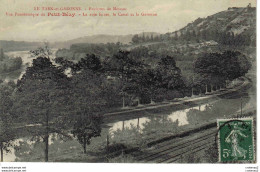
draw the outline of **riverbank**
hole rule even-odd
[[[175,99],[174,100],[157,103],[144,105],[137,107],[128,107],[128,109],[121,109],[115,112],[108,113],[104,114],[105,122],[106,123],[107,123],[120,120],[129,120],[129,119],[138,117],[147,115],[144,115],[150,112],[166,112],[176,110],[180,110],[184,109],[188,107],[200,106],[202,104],[209,103],[220,98],[225,98],[225,95],[231,94],[241,89],[250,85],[250,81],[247,78],[243,77],[232,87],[234,88],[229,88],[215,91],[206,95],[196,95],[192,97],[188,97]]]

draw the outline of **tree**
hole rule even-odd
[[[144,32],[143,32],[141,40],[143,42],[145,42],[145,36]]]
[[[206,93],[207,91],[207,85],[210,84],[211,86],[211,88],[213,88],[213,84],[222,84],[223,80],[223,78],[225,78],[226,77],[222,75],[221,71],[223,71],[222,68],[224,66],[221,66],[221,60],[222,58],[220,53],[205,53],[207,54],[203,54],[197,59],[196,60],[194,64],[194,68],[196,73],[200,74],[203,79],[203,81],[206,85]]]
[[[96,116],[92,114],[87,111],[78,117],[77,120],[74,125],[72,132],[73,136],[76,137],[80,144],[82,145],[84,153],[86,153],[86,147],[87,143],[89,146],[92,137],[96,137],[100,136],[101,130],[102,119],[100,116]]]
[[[156,70],[149,68],[145,69],[141,74],[141,76],[138,81],[139,81],[142,86],[141,93],[143,90],[147,90],[150,95],[150,103],[151,103],[155,102],[152,100],[155,98],[156,92],[160,85],[159,79],[158,76],[159,76],[157,72],[156,74]]]
[[[154,41],[154,37],[152,33],[150,39],[152,41]]]
[[[51,54],[52,56],[52,51],[47,42],[44,42],[44,46],[42,47],[36,48],[38,49],[32,50],[30,52],[32,57],[36,58],[39,57],[43,57],[50,58]]]
[[[143,68],[143,64],[140,60],[136,59],[129,55],[131,53],[127,51],[120,51],[112,57],[108,59],[108,60],[104,68],[107,74],[107,75],[112,76],[118,78],[121,82],[122,84],[121,91],[123,99],[123,109],[125,106],[125,96],[127,92],[126,91],[129,87],[129,85],[128,84],[133,80],[136,75],[138,75]]]
[[[148,51],[149,53],[149,49],[147,47],[143,46],[138,46],[140,47],[134,48],[129,52],[129,58],[133,59],[134,60],[138,61],[142,58],[147,58],[149,56]]]
[[[191,88],[191,96],[194,96],[194,86],[195,88],[194,74],[190,75],[192,76],[186,76],[185,79],[185,83],[186,87]]]
[[[88,54],[84,57],[86,58],[83,58],[79,61],[77,65],[78,65],[80,69],[89,69],[95,71],[101,71],[102,67],[100,59],[95,55],[93,54],[90,55]]]
[[[69,121],[68,118],[68,113],[69,87],[69,80],[62,69],[58,67],[53,65],[49,58],[47,58],[48,54],[44,57],[39,57],[33,60],[32,66],[27,68],[25,73],[22,77],[17,83],[18,90],[16,94],[17,97],[16,108],[17,113],[21,116],[24,122],[28,124],[37,124],[37,128],[36,126],[30,131],[33,137],[38,140],[43,140],[45,147],[44,153],[45,155],[45,161],[48,161],[48,152],[49,138],[50,134],[55,133],[61,136],[67,136],[67,132],[63,132],[70,126],[65,121]]]
[[[178,35],[176,31],[174,34],[174,40],[177,41],[178,39]]]
[[[204,79],[206,83],[213,85],[222,85],[224,84],[226,80],[232,80],[240,77],[245,75],[248,71],[250,69],[251,65],[247,57],[239,52],[230,51],[226,51],[222,53],[208,53],[204,54],[197,59],[196,60],[194,64],[194,68],[197,73],[201,75]]]
[[[206,40],[207,40],[208,37],[207,32],[206,30],[202,30],[201,33],[201,39]]]
[[[190,31],[186,31],[185,37],[187,41],[190,41],[191,39],[191,35]]]
[[[140,38],[139,38],[138,34],[136,34],[132,37],[132,41],[135,45],[136,44],[140,42]]]
[[[154,72],[152,69],[148,68],[143,68],[143,69],[136,73],[131,76],[131,78],[125,87],[124,91],[128,93],[126,94],[130,95],[138,100],[138,104],[139,106],[142,99],[143,98],[147,98],[146,95],[149,94],[150,96],[151,103],[153,102],[152,99],[153,98],[156,85],[155,81],[156,77]]]
[[[2,47],[0,50],[0,61],[1,61],[5,58],[4,53]]]
[[[196,34],[195,30],[192,30],[191,35],[191,37],[194,41],[196,38]]]
[[[14,118],[11,112],[11,111],[13,104],[12,95],[15,87],[9,84],[4,83],[0,83],[0,147],[1,161],[3,162],[4,157],[3,156],[3,151],[9,152],[11,150],[9,149],[12,145],[12,141],[15,139],[14,122]]]
[[[176,63],[173,57],[169,56],[165,56],[167,57],[162,57],[159,62],[156,70],[157,70],[159,75],[161,75],[157,77],[160,78],[161,83],[161,87],[168,89],[175,89],[180,88],[184,86],[184,83],[181,76],[181,71],[176,65]]]
[[[64,71],[65,70],[68,68],[72,68],[74,64],[72,61],[67,60],[62,57],[57,57],[53,60],[55,60],[55,63],[59,64],[59,66],[60,64]]]
[[[223,67],[222,74],[223,75],[227,78],[225,79],[232,80],[238,78],[245,75],[251,67],[251,64],[247,57],[243,54],[237,51],[226,51],[222,53],[222,61],[221,66]]]
[[[200,89],[199,90],[199,95],[203,94],[202,93],[203,86],[205,86],[205,83],[202,77],[201,76],[197,74],[198,75],[194,74],[195,75],[194,78],[193,87]]]
[[[105,110],[107,108],[108,104],[104,95],[106,91],[104,88],[106,77],[102,75],[89,69],[84,69],[79,73],[75,74],[72,78],[72,83],[73,89],[70,100],[71,109],[73,114],[73,120],[72,120],[74,124],[72,132],[82,146],[85,154],[86,152],[86,145],[90,143],[91,138],[94,137],[100,136],[101,130],[102,119],[102,114]]]

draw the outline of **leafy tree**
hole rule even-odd
[[[57,57],[55,58],[55,62],[60,65],[61,65],[61,67],[64,71],[68,69],[71,69],[73,75],[74,75],[82,70],[86,70],[88,69],[97,72],[103,72],[103,67],[102,65],[99,57],[93,54],[89,55],[90,54],[86,54],[85,57],[80,59],[79,62],[75,63],[71,61],[65,59],[61,57]]]
[[[141,59],[142,58],[148,58],[149,56],[148,51],[149,53],[149,49],[147,47],[143,46],[138,46],[140,47],[134,48],[129,52],[129,58],[130,58],[137,61]]]
[[[86,147],[87,143],[89,146],[92,137],[96,137],[100,136],[101,130],[102,118],[99,116],[91,114],[89,111],[85,111],[87,112],[83,112],[83,114],[78,117],[77,120],[74,125],[72,132],[73,136],[76,137],[80,144],[82,145],[84,153],[86,153]]]
[[[100,71],[102,68],[101,62],[99,58],[96,55],[92,54],[91,55],[87,54],[85,58],[83,58],[78,62],[78,66],[82,69],[89,69],[95,71]]]
[[[0,148],[1,160],[2,162],[4,158],[3,155],[3,151],[9,152],[10,151],[9,148],[14,145],[12,145],[12,142],[15,138],[14,118],[10,110],[12,109],[13,104],[12,95],[15,87],[9,84],[4,83],[0,83]]]
[[[201,75],[201,76],[206,84],[215,84],[219,81],[219,82],[223,80],[217,80],[215,79],[219,79],[222,75],[221,74],[222,67],[220,63],[221,62],[220,57],[221,59],[221,54],[219,53],[208,53],[202,55],[197,59],[196,60],[194,65],[195,71],[196,72]],[[224,79],[224,76],[223,77]]]
[[[159,89],[161,86],[161,76],[159,71],[150,67],[151,66],[145,66],[140,72],[135,75],[129,84],[129,89],[127,92],[136,96],[142,100],[143,98],[143,102],[147,102],[149,99],[151,104],[152,103],[155,101],[153,101],[156,97],[157,93],[161,90]]]
[[[201,35],[201,39],[206,40],[207,40],[208,37],[207,32],[206,30],[202,30]]]
[[[178,35],[176,31],[174,34],[174,38],[177,42],[178,38]]]
[[[44,153],[45,155],[45,161],[48,161],[48,155],[49,135],[52,133],[56,133],[61,136],[67,136],[66,132],[64,132],[68,127],[67,121],[71,121],[68,118],[68,113],[69,87],[69,80],[62,69],[54,66],[48,57],[39,57],[33,60],[32,66],[27,68],[25,73],[22,77],[17,83],[18,90],[16,94],[17,97],[16,108],[17,113],[21,116],[24,122],[28,124],[37,124],[37,127],[35,127],[30,131],[33,137],[37,140],[43,140],[45,147]]]
[[[141,40],[143,42],[145,42],[145,36],[144,32],[143,32]]]
[[[83,147],[84,153],[86,153],[86,144],[90,144],[91,137],[95,137],[100,136],[101,130],[102,119],[102,115],[107,107],[107,103],[104,92],[106,92],[104,86],[106,81],[105,77],[89,69],[84,69],[79,73],[75,74],[72,78],[73,91],[70,99],[71,111],[73,111],[74,120],[72,120],[74,124],[72,132],[79,142]]]
[[[192,30],[191,35],[191,37],[194,41],[196,38],[196,34],[195,30]]]
[[[136,33],[132,38],[132,42],[135,44],[139,43],[140,41],[140,39],[138,35]]]
[[[110,76],[116,77],[117,78],[121,81],[122,85],[121,91],[123,95],[123,107],[125,107],[124,99],[125,99],[126,92],[129,87],[130,86],[128,84],[142,71],[143,67],[143,63],[139,60],[135,59],[131,56],[129,54],[131,53],[127,51],[120,51],[112,57],[108,59],[108,60],[104,68],[105,68],[106,73]]]
[[[54,59],[55,63],[56,63],[60,65],[61,65],[61,66],[63,69],[64,70],[68,68],[73,67],[74,63],[71,61],[67,60],[62,57],[57,57]]]
[[[208,84],[221,85],[227,80],[232,80],[240,77],[245,75],[248,71],[250,69],[251,65],[247,57],[239,52],[227,51],[226,51],[222,53],[208,53],[204,54],[197,59],[194,64],[195,69],[195,73],[196,72],[201,75]]]
[[[185,80],[185,86],[191,89],[191,96],[194,96],[194,89],[195,85],[194,76],[193,74],[190,76],[186,76],[184,82]]]
[[[149,69],[144,70],[144,72],[142,72],[142,76],[139,81],[140,81],[142,86],[147,90],[150,95],[150,102],[153,103],[153,99],[155,98],[157,89],[160,87],[159,76],[159,75],[156,70],[148,68]]]
[[[51,54],[52,56],[52,51],[47,42],[45,42],[43,47],[40,47],[34,50],[31,50],[30,52],[32,57],[43,57],[50,58]]]
[[[158,77],[161,83],[161,87],[168,89],[176,89],[180,88],[184,86],[184,83],[181,76],[181,71],[176,65],[176,63],[173,57],[167,56],[166,57],[162,57],[159,62],[156,70],[157,70],[159,75]]]
[[[0,50],[0,61],[1,61],[5,58],[4,53],[2,47]]]
[[[226,51],[222,53],[222,62],[221,64],[224,69],[222,72],[222,76],[223,74],[228,80],[232,80],[245,75],[251,67],[251,64],[247,57],[243,54],[237,51]]]
[[[191,35],[190,31],[187,31],[185,35],[185,39],[188,41],[192,40],[191,39]]]

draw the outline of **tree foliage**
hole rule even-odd
[[[73,136],[76,137],[80,144],[82,145],[84,153],[86,153],[86,145],[89,145],[92,137],[96,137],[100,136],[101,132],[102,117],[100,116],[95,115],[88,111],[84,112],[81,112],[81,113],[74,124],[72,132]]]
[[[33,60],[32,66],[27,68],[25,73],[19,81],[18,79],[17,86],[18,90],[16,94],[17,98],[16,105],[16,111],[22,118],[25,123],[36,124],[39,126],[30,131],[33,137],[42,139],[46,146],[45,149],[45,161],[48,161],[48,138],[51,133],[57,133],[61,135],[67,135],[63,131],[67,126],[65,122],[68,118],[68,114],[67,107],[68,109],[69,89],[69,80],[65,74],[63,70],[53,65],[49,58],[45,57],[39,57]]]
[[[240,77],[245,75],[248,71],[250,69],[251,65],[247,57],[239,52],[230,51],[226,51],[222,53],[208,53],[204,54],[197,59],[194,64],[194,68],[196,72],[202,76],[207,83],[212,84],[222,84],[227,80],[232,80]]]
[[[86,153],[86,145],[90,143],[91,138],[94,137],[100,136],[101,130],[102,119],[102,115],[107,108],[108,105],[105,92],[108,92],[105,89],[106,80],[105,76],[97,72],[98,70],[97,65],[93,66],[88,63],[79,62],[81,66],[82,70],[79,72],[73,75],[71,83],[72,88],[71,91],[70,104],[73,126],[72,132],[79,142],[83,147],[84,153]],[[98,64],[92,62],[90,64]]]
[[[184,86],[184,83],[181,76],[181,70],[176,66],[176,62],[174,58],[169,56],[165,56],[167,57],[162,57],[159,63],[158,64],[157,69],[159,76],[160,86],[166,89],[175,89],[180,88]]]
[[[13,85],[5,83],[0,83],[0,145],[1,161],[3,161],[3,151],[9,152],[12,145],[12,141],[16,138],[15,134],[14,117],[11,110],[13,106],[13,96],[14,88],[15,88]]]

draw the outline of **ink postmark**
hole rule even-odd
[[[241,118],[237,119],[220,119],[217,121],[218,127],[218,139],[219,145],[218,143],[219,153],[219,161],[222,162],[228,162],[232,161],[236,162],[247,161],[254,161],[254,149],[253,136],[254,138],[253,131],[253,118]]]

